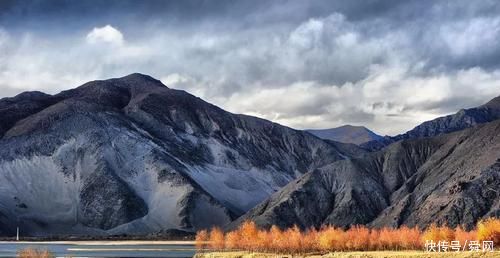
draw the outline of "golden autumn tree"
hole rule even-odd
[[[479,221],[477,225],[477,237],[479,241],[493,241],[494,245],[495,246],[496,246],[500,245],[500,219],[491,218],[487,218],[489,219]]]
[[[223,231],[219,228],[217,227],[213,227],[209,234],[209,247],[214,250],[223,250],[225,246],[225,239]]]
[[[343,248],[343,243],[344,239],[343,235],[343,231],[332,226],[327,226],[323,228],[322,228],[318,234],[318,238],[319,246],[322,251],[341,251]]]
[[[379,241],[378,247],[382,250],[395,250],[395,249],[397,242],[397,236],[393,230],[389,228],[385,227],[381,229],[380,229],[378,242]]]
[[[449,242],[454,240],[454,230],[448,227],[444,226],[440,227],[439,226],[440,236],[440,240],[443,241],[447,241]]]
[[[313,228],[303,231],[297,226],[283,230],[273,225],[269,230],[263,229],[258,229],[255,223],[250,221],[245,221],[237,230],[224,234],[220,228],[214,228],[208,232],[204,230],[199,231],[196,236],[196,246],[198,250],[202,250],[207,246],[215,250],[240,250],[294,254],[320,251],[324,253],[335,251],[342,251],[357,250],[361,251],[372,250],[417,250],[422,249],[427,239],[435,242],[444,241],[458,241],[465,244],[465,240],[494,241],[494,245],[500,245],[500,220],[491,218],[478,223],[477,231],[466,231],[459,227],[453,229],[443,226],[432,225],[423,232],[417,227],[411,228],[404,226],[397,229],[390,228],[370,229],[364,226],[352,226],[349,230],[344,230],[330,226],[325,226],[318,230]]]
[[[277,226],[273,225],[269,231],[269,235],[268,235],[270,242],[270,247],[271,251],[276,252],[278,252],[285,249],[284,248],[286,242],[284,238],[284,234],[283,233]]]
[[[444,226],[440,226],[440,227],[434,224],[433,224],[423,233],[422,238],[422,242],[431,241],[431,240],[435,242],[443,241],[447,241],[449,242],[454,240],[455,238],[454,230],[448,227]]]
[[[309,251],[315,251],[320,250],[319,243],[319,231],[312,227],[311,228],[307,230],[304,234],[303,245]]]
[[[397,231],[397,237],[398,245],[401,249],[408,250],[414,250],[423,248],[421,240],[422,236],[421,235],[421,231],[417,228],[410,228],[406,226],[401,226]]]
[[[270,242],[269,235],[268,231],[264,230],[258,230],[254,244],[257,251],[266,251],[270,249]]]
[[[195,237],[195,246],[197,250],[202,250],[206,248],[207,241],[209,240],[208,231],[206,230],[201,230],[199,231],[198,231]]]
[[[24,249],[19,251],[18,250],[17,257],[22,258],[53,258],[55,257],[52,253],[47,250],[42,250],[30,248],[26,248],[28,249]]]
[[[461,226],[457,226],[454,231],[454,239],[455,241],[459,241],[459,243],[466,243],[468,242],[477,240],[477,231],[473,230],[474,231],[468,231],[464,230]]]
[[[441,240],[440,228],[435,224],[431,224],[424,232],[422,235],[422,242],[430,241],[437,242]]]
[[[254,247],[254,242],[257,238],[258,230],[254,221],[245,221],[243,223],[238,230],[239,232],[242,249],[243,248],[247,250],[254,250],[255,246]]]
[[[289,252],[294,253],[302,252],[302,238],[303,240],[302,234],[298,226],[296,225],[295,225],[291,228],[287,229],[284,233],[286,237],[287,243],[287,248]]]
[[[379,238],[380,234],[379,230],[372,229],[370,232],[369,241],[368,250],[381,250],[382,248],[381,249]]]
[[[345,245],[347,250],[367,250],[369,246],[370,236],[370,230],[367,228],[363,226],[354,226],[345,232]]]
[[[227,233],[225,237],[225,248],[231,250],[233,250],[242,249],[242,245],[241,247],[240,244],[241,239],[239,233],[239,231],[233,231],[228,233]]]

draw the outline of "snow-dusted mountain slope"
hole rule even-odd
[[[18,224],[26,234],[38,235],[49,234],[140,234],[175,228],[189,231],[216,225],[224,225],[250,209],[295,178],[309,171],[341,159],[361,155],[362,151],[354,145],[323,141],[307,133],[291,129],[259,118],[229,113],[183,91],[166,88],[160,81],[141,74],[133,74],[122,78],[89,82],[75,89],[62,92],[53,96],[36,92],[24,93],[15,97],[0,100],[0,220],[3,234],[11,234]]]

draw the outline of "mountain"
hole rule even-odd
[[[340,127],[328,129],[311,129],[306,131],[318,137],[323,139],[346,143],[352,143],[358,145],[368,142],[381,140],[383,137],[374,133],[370,130],[363,126],[344,125]]]
[[[379,150],[392,143],[405,139],[413,139],[425,137],[430,137],[461,130],[472,127],[476,125],[493,121],[500,118],[500,96],[493,99],[487,103],[478,107],[466,109],[463,109],[454,114],[437,118],[433,120],[422,123],[413,129],[403,134],[392,137],[388,136],[375,140],[361,144],[362,147],[368,150]]]
[[[324,141],[307,133],[254,117],[229,113],[181,90],[170,89],[154,78],[140,74],[132,74],[121,78],[89,82],[77,88],[50,95],[37,92],[29,92],[0,100],[0,227],[3,235],[14,234],[16,225],[20,225],[24,235],[71,234],[103,235],[108,234],[145,234],[170,229],[191,231],[216,225],[224,225],[241,215],[302,174],[338,160],[363,155],[364,151],[355,145]]]
[[[500,119],[496,121],[480,125],[465,130],[433,137],[398,141],[381,150],[362,157],[338,161],[307,173],[289,184],[227,227],[232,228],[245,220],[254,220],[259,225],[265,227],[272,225],[287,227],[296,224],[303,228],[328,224],[340,226],[349,226],[353,224],[364,224],[375,227],[407,225],[425,227],[432,223],[445,224],[452,226],[461,225],[472,228],[479,219],[491,216],[500,217],[500,198],[498,190],[500,183]]]

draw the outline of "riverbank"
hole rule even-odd
[[[179,257],[192,258],[196,251],[193,241],[50,241],[42,242],[38,241],[34,242],[26,241],[4,241],[0,243],[0,258],[7,257],[16,257],[18,251],[23,250],[37,250],[48,251],[56,257],[163,257]]]
[[[500,257],[500,251],[490,252],[462,252],[432,253],[420,251],[369,251],[367,252],[336,252],[323,255],[318,254],[304,255],[287,255],[263,253],[241,252],[217,252],[199,253],[194,256],[194,258],[286,258],[284,257],[295,258],[435,258],[496,258]]]
[[[65,242],[69,241],[73,242],[98,241],[170,241],[189,241],[194,240],[195,236],[195,232],[189,232],[181,230],[173,229],[168,229],[149,234],[143,235],[129,235],[125,234],[117,235],[56,235],[34,236],[26,236],[24,235],[20,237],[20,241],[33,242],[58,242],[62,241]],[[0,242],[12,242],[16,241],[16,237],[12,236],[8,237],[0,237]]]

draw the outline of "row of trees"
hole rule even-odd
[[[485,240],[493,241],[496,246],[500,245],[500,219],[489,219],[478,223],[477,230],[471,231],[466,231],[459,227],[455,229],[433,225],[424,231],[417,228],[411,228],[404,226],[397,229],[388,228],[376,229],[370,229],[364,226],[354,226],[347,230],[343,230],[332,226],[325,226],[318,230],[313,228],[302,232],[297,226],[283,230],[275,226],[268,230],[258,229],[254,222],[246,221],[236,230],[224,233],[220,228],[213,228],[209,231],[205,230],[199,231],[196,236],[196,245],[198,250],[242,250],[258,252],[289,253],[300,253],[342,251],[394,250],[422,250],[427,239],[435,242],[444,241],[457,241],[461,242],[475,240],[481,241]]]

